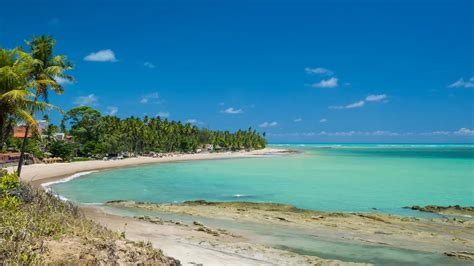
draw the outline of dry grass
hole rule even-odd
[[[35,264],[39,263],[92,264],[143,264],[166,265],[178,265],[179,261],[164,256],[160,250],[155,249],[148,243],[138,243],[126,240],[123,234],[111,231],[87,219],[75,204],[64,202],[50,194],[21,183],[15,175],[5,175],[0,181],[0,264]]]

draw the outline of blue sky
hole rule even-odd
[[[473,1],[251,1],[2,1],[2,15],[0,19],[0,47],[13,48],[34,35],[49,34],[57,39],[57,52],[68,56],[77,66],[71,73],[77,80],[74,84],[65,84],[66,92],[63,96],[53,96],[50,101],[66,110],[81,104],[91,105],[104,113],[111,112],[121,117],[163,114],[177,120],[191,121],[200,126],[232,130],[251,126],[266,134],[272,142],[474,142],[474,136],[474,15]],[[57,122],[60,115],[51,114]]]

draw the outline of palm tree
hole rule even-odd
[[[51,36],[42,36],[34,38],[30,41],[26,42],[30,48],[30,52],[32,59],[32,70],[29,77],[31,89],[33,90],[34,103],[38,102],[38,98],[42,98],[46,102],[48,102],[49,89],[58,94],[63,94],[63,88],[57,79],[60,78],[72,81],[73,79],[71,76],[64,74],[65,71],[73,68],[72,64],[68,62],[65,56],[61,55],[54,56],[53,51],[55,45],[55,41]],[[31,124],[27,123],[21,149],[21,153],[17,171],[17,173],[20,177],[22,167],[24,160],[24,156],[30,125]],[[34,109],[30,109],[30,116],[34,117],[35,111]]]
[[[33,94],[28,89],[29,85],[28,80],[32,70],[31,66],[33,60],[30,55],[17,48],[10,50],[0,49],[0,134],[0,149],[2,146],[5,138],[11,128],[13,123],[18,119],[25,121],[27,124],[36,125],[36,122],[28,110],[39,111],[51,106],[40,101],[35,102],[31,100]]]

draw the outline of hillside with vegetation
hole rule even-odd
[[[23,265],[36,264],[67,264],[78,265],[115,264],[179,265],[179,261],[167,257],[159,250],[153,248],[150,243],[128,241],[123,233],[113,232],[85,218],[82,212],[74,205],[68,202],[64,202],[52,195],[20,182],[18,176],[14,174],[5,174],[0,179],[0,264],[19,264]]]

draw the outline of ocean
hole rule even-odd
[[[244,201],[285,203],[294,205],[300,208],[329,211],[383,212],[402,215],[423,215],[409,210],[402,207],[416,205],[453,205],[474,206],[474,145],[468,144],[444,145],[420,144],[274,144],[270,147],[286,148],[300,152],[296,154],[279,156],[265,156],[254,158],[182,162],[141,166],[96,172],[53,185],[52,189],[57,193],[73,201],[89,204],[96,204],[111,200],[129,200],[162,203],[201,199],[212,201]]]
[[[301,144],[274,144],[269,147],[292,149],[299,153],[287,155],[265,156],[253,158],[180,162],[132,167],[79,174],[52,184],[50,188],[64,198],[83,204],[100,204],[110,200],[129,200],[162,203],[181,202],[187,200],[271,202],[291,204],[301,208],[326,211],[359,212],[382,212],[394,214],[432,218],[438,215],[409,210],[402,207],[416,205],[451,205],[474,206],[474,145],[469,144]],[[309,233],[281,228],[212,219],[201,217],[201,221],[210,226],[245,231],[268,244],[280,243],[277,247],[308,255],[315,255],[323,258],[388,265],[470,265],[465,261],[449,258],[441,254],[378,246],[371,246],[325,241]],[[168,219],[192,222],[196,218],[180,215],[109,207],[108,212],[128,216],[143,215],[158,216]]]

